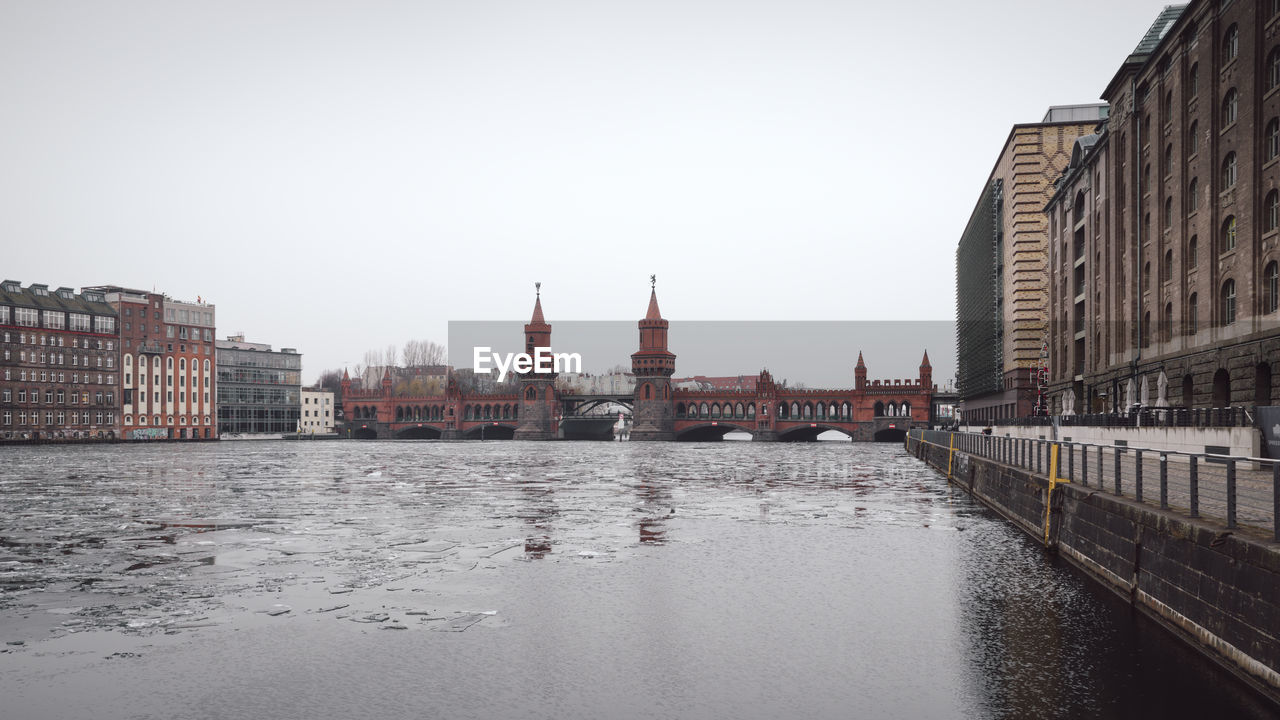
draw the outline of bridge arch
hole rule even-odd
[[[438,439],[442,437],[442,433],[440,429],[430,426],[414,426],[412,427],[403,428],[395,433],[396,439]]]
[[[475,426],[464,431],[463,437],[467,439],[506,440],[514,439],[515,425],[505,424],[486,423]]]
[[[754,429],[741,424],[720,421],[715,424],[709,422],[693,425],[676,431],[676,440],[687,442],[702,442],[723,440],[724,436],[732,432],[744,432],[754,437]]]
[[[378,439],[378,434],[376,429],[365,427],[353,429],[352,435],[353,439],[366,440]]]
[[[885,428],[875,432],[872,439],[876,442],[887,442],[900,443],[905,441],[907,430],[902,428]]]
[[[855,439],[853,429],[820,423],[790,428],[780,431],[778,435],[778,442],[817,442],[818,436],[828,431],[834,431],[846,436],[851,440]]]

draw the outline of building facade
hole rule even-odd
[[[4,342],[0,357],[0,440],[40,440],[113,439],[120,437],[121,403],[117,382],[120,360],[117,314],[101,293],[87,289],[78,294],[66,286],[50,291],[47,285],[33,284],[25,288],[17,281],[7,280],[0,284],[0,338]]]
[[[1046,210],[1052,237],[1050,381],[1055,411],[1102,412],[1124,410],[1136,404],[1193,408],[1273,404],[1272,369],[1280,358],[1278,263],[1280,251],[1280,3],[1267,0],[1196,3],[1166,8],[1102,93],[1113,112],[1093,137],[1081,138]]]
[[[222,435],[281,435],[298,431],[301,409],[301,354],[289,347],[274,352],[269,344],[246,342],[243,335],[236,335],[215,343],[217,407],[217,430]]]
[[[199,300],[195,303],[176,300],[164,294],[111,286],[93,288],[102,293],[119,315],[122,359],[120,378],[123,436],[127,440],[187,439],[217,439],[215,375],[213,371],[215,328],[215,306]]]
[[[1041,122],[1013,126],[958,243],[956,261],[957,354],[957,389],[966,421],[989,422],[999,418],[1025,416],[1034,413],[1038,391],[1033,372],[1040,364],[1046,338],[1049,302],[1048,261],[1048,229],[1043,210],[1053,191],[1053,183],[1067,166],[1076,139],[1092,132],[1107,111],[1105,104],[1051,107]]]
[[[334,433],[335,393],[329,390],[309,389],[302,389],[300,393],[301,397],[301,406],[298,432],[310,435],[328,435]]]

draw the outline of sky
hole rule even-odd
[[[446,342],[449,321],[527,320],[539,281],[547,320],[639,320],[648,305],[649,274],[656,274],[662,311],[668,319],[742,321],[954,319],[954,248],[1013,123],[1040,121],[1049,105],[1094,102],[1165,4],[1143,0],[871,3],[801,0],[355,2],[258,0],[242,2],[0,0],[0,230],[3,278],[71,287],[118,284],[216,304],[218,333],[300,350],[308,384],[323,370],[358,364],[366,351],[418,338]],[[883,368],[885,378],[915,375],[911,368]]]

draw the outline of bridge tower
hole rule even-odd
[[[556,377],[555,371],[539,373],[531,371],[518,374],[521,399],[518,426],[514,433],[514,440],[546,440],[555,439],[558,431]],[[532,358],[537,348],[551,348],[551,325],[546,323],[540,301],[540,282],[535,284],[537,292],[534,311],[530,322],[524,326],[525,352]]]
[[[671,381],[675,366],[675,355],[668,350],[668,321],[662,318],[656,297],[656,277],[651,275],[651,296],[645,318],[639,321],[639,350],[632,354],[633,373],[636,379],[633,403],[633,426],[629,438],[634,441],[674,440],[674,403]]]
[[[855,370],[855,389],[861,391],[866,389],[867,383],[867,367],[864,361],[861,350],[859,352],[858,358]]]
[[[932,382],[932,369],[926,350],[924,354],[922,362],[919,368],[919,379],[924,393],[928,394],[932,392],[933,385]]]

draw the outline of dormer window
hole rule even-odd
[[[43,297],[48,296],[47,290],[44,286],[34,285],[30,287],[32,291],[35,295]]]

